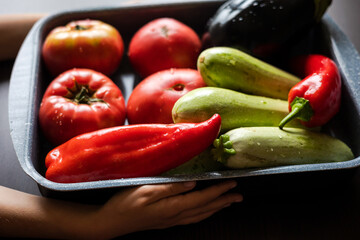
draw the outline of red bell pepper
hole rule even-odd
[[[46,174],[46,178],[55,182],[69,183],[113,179],[137,177],[154,176],[176,167],[196,156],[209,147],[216,138],[220,130],[221,122],[220,115],[216,114],[206,121],[199,123],[155,124],[146,124],[130,125],[114,127],[83,134],[73,138],[49,152],[45,160],[45,164],[47,168]]]
[[[336,64],[330,58],[320,55],[313,54],[300,57],[295,61],[298,69],[305,74],[305,78],[294,86],[290,91],[288,96],[289,108],[290,113],[280,122],[279,126],[281,129],[290,121],[295,118],[300,119],[303,125],[310,128],[324,125],[339,111],[341,99],[341,78]]]

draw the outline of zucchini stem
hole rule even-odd
[[[213,145],[215,148],[212,149],[212,153],[216,161],[223,163],[226,163],[227,159],[232,155],[234,155],[236,154],[236,150],[233,148],[233,144],[228,135],[224,134],[217,139],[215,139]]]

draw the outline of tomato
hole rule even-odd
[[[145,77],[158,71],[173,68],[196,68],[196,64],[197,58],[201,50],[201,41],[195,31],[188,26],[175,19],[169,18],[159,18],[148,23],[139,29],[132,38],[129,45],[128,56],[133,67],[139,74],[140,76]]]
[[[124,45],[123,40],[119,32],[112,26],[101,21],[97,20],[85,19],[87,20],[81,20],[73,21],[64,26],[57,27],[48,34],[44,42],[42,49],[42,57],[49,71],[55,76],[67,70],[74,68],[89,68],[100,72],[107,75],[111,75],[118,67],[122,59],[124,51]]]
[[[63,143],[73,137],[80,134],[100,129],[124,124],[126,115],[125,101],[121,91],[113,81],[103,74],[89,69],[72,69],[61,74],[51,82],[44,94],[39,111],[39,120],[42,131],[49,141],[57,145]]]
[[[201,87],[205,87],[206,85],[198,71],[193,69],[169,69],[167,70],[160,71],[149,76],[142,81],[135,87],[128,100],[127,107],[127,115],[129,124],[144,123],[173,123],[172,118],[172,109],[176,101],[182,96],[194,89]]]

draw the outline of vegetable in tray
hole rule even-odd
[[[354,155],[349,147],[341,141],[326,134],[298,128],[285,128],[282,130],[276,127],[246,127],[234,129],[222,135],[214,141],[214,154],[216,159],[228,167],[237,169],[242,168],[267,167],[296,164],[308,164],[345,161],[353,159]]]
[[[173,116],[173,120],[175,123],[186,122],[199,122],[211,117],[214,113],[218,113],[222,117],[221,130],[223,132],[239,127],[256,126],[278,126],[279,122],[288,114],[288,101],[260,96],[247,94],[228,89],[216,87],[205,87],[193,90],[181,97],[175,104],[172,112]],[[289,126],[298,127],[303,127],[298,120],[289,123]]]
[[[45,177],[52,181],[66,183],[139,177],[155,176],[174,168],[188,161],[208,148],[217,137],[220,129],[221,118],[217,113],[209,119],[201,123],[161,124],[138,124],[122,126],[104,129],[84,134],[76,137],[57,147],[50,151],[46,157],[45,162],[47,169]]]
[[[204,50],[198,58],[198,69],[207,85],[210,86],[225,88],[251,94],[287,100],[289,91],[294,85],[298,83],[301,79],[287,72],[236,49],[228,47],[215,47]]]
[[[124,52],[124,44],[123,39],[118,30],[111,25],[101,21],[93,19],[82,19],[73,21],[65,25],[56,27],[47,35],[42,47],[42,57],[48,71],[55,77],[67,70],[74,68],[88,68],[102,73],[108,76],[112,75],[118,68],[122,60]]]
[[[322,55],[311,55],[301,56],[294,60],[295,67],[301,72],[301,74],[306,76],[305,78],[291,89],[288,97],[290,114],[280,122],[279,127],[282,128],[290,121],[295,118],[300,119],[305,126],[312,127],[322,126],[334,117],[340,109],[341,97],[341,79],[339,71],[335,63],[327,57]]]
[[[65,35],[74,37],[75,48],[69,48],[68,44],[44,43],[43,56],[45,64],[52,73],[65,66],[68,71],[61,74],[49,85],[40,107],[39,118],[42,132],[55,147],[45,156],[46,178],[54,182],[69,183],[140,177],[194,174],[231,168],[250,168],[346,161],[354,158],[352,151],[344,142],[319,131],[339,112],[341,95],[341,79],[335,62],[323,55],[313,54],[297,58],[294,65],[298,71],[288,72],[262,59],[279,53],[299,36],[309,31],[321,19],[332,0],[231,0],[223,4],[208,22],[202,43],[194,30],[175,19],[165,18],[153,19],[138,30],[131,39],[129,46],[124,46],[106,62],[96,55],[101,51],[95,39],[80,40],[75,37],[88,33],[97,36],[96,27],[80,28],[84,23],[99,24],[103,27],[109,27],[106,23],[88,20],[71,22],[80,24]],[[142,77],[130,96],[126,106],[120,90],[108,77],[90,68],[92,63],[97,68],[104,63],[107,69],[104,73],[110,75],[117,71],[123,52],[128,47],[127,56],[136,76]],[[63,54],[59,54],[59,66],[50,62],[48,56],[57,46],[61,51],[75,51],[68,55],[71,65],[64,66]],[[79,63],[76,51],[88,50],[89,43],[96,49],[85,54],[89,59],[79,61],[88,64],[89,68],[72,69]],[[113,35],[106,33],[110,40],[106,46],[107,50],[122,42],[120,32]],[[108,62],[117,63],[111,67],[106,66]],[[56,31],[51,31],[50,39]],[[127,118],[129,125],[124,125]]]
[[[89,69],[72,69],[61,74],[50,83],[43,96],[39,111],[39,120],[42,131],[49,141],[53,144],[58,145],[80,134],[104,128],[116,126],[124,124],[126,117],[125,101],[120,89],[110,78],[99,72]]]
[[[331,0],[231,0],[224,3],[209,21],[207,26],[207,30],[203,37],[204,44],[208,47],[215,46],[227,46],[239,49],[252,55],[261,58],[267,58],[275,55],[280,51],[305,35],[309,32],[312,27],[320,21],[323,15],[332,2]]]

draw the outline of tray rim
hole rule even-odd
[[[212,0],[208,1],[194,0],[186,0],[185,2],[159,3],[146,3],[140,4],[98,8],[87,8],[76,10],[64,11],[52,14],[41,19],[31,29],[24,42],[15,61],[10,80],[9,95],[9,115],[10,133],[18,160],[23,170],[34,180],[41,186],[53,191],[77,191],[109,188],[134,186],[139,185],[189,181],[192,180],[211,180],[231,178],[253,177],[263,175],[284,174],[333,170],[356,168],[360,165],[360,157],[345,162],[293,165],[265,168],[216,171],[193,175],[183,175],[167,177],[160,176],[97,181],[80,183],[57,183],[48,180],[38,172],[36,170],[29,155],[32,146],[31,137],[34,131],[33,125],[35,120],[31,114],[30,109],[25,109],[26,113],[19,113],[13,110],[19,103],[15,103],[17,94],[16,87],[24,83],[20,80],[24,77],[19,76],[19,71],[27,71],[31,77],[36,77],[37,73],[36,70],[40,63],[40,57],[33,43],[39,43],[42,28],[46,22],[69,14],[84,13],[98,11],[117,11],[127,9],[134,9],[148,7],[174,7],[186,4],[218,4],[224,2],[224,0]],[[327,14],[322,20],[330,34],[331,50],[336,62],[343,65],[346,59],[356,59],[356,67],[351,69],[342,69],[342,73],[347,79],[351,79],[355,72],[360,69],[360,57],[353,45],[346,36],[332,20]],[[354,81],[346,83],[350,91],[350,95],[354,97],[357,109],[359,110],[360,92],[354,90],[360,88],[359,83]],[[35,93],[36,87],[34,81],[28,81],[28,87]],[[26,66],[29,59],[29,53],[32,57],[30,63]],[[28,102],[30,108],[36,107]],[[29,92],[27,98],[33,97]],[[20,137],[25,137],[25,144],[22,138]],[[18,118],[25,117],[25,119]]]

